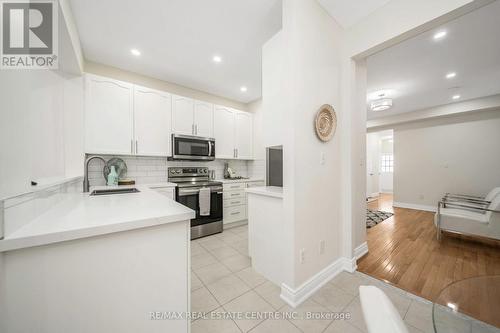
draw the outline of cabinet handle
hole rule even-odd
[[[198,127],[196,123],[195,126],[195,135],[198,135]]]
[[[240,202],[238,201],[235,201],[231,202],[231,204],[237,204]]]
[[[136,149],[135,153],[138,154],[138,140],[136,140]]]
[[[238,152],[239,154],[237,147],[236,149],[236,158],[238,158]]]
[[[132,139],[131,142],[131,154],[134,154],[133,141]]]
[[[241,213],[239,212],[235,212],[231,213],[231,215],[237,215]]]
[[[195,132],[194,131],[194,124],[192,124],[192,134],[193,136]]]
[[[234,193],[232,194],[230,195],[232,196],[239,196],[239,193]]]

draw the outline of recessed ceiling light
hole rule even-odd
[[[130,52],[135,56],[140,56],[141,54],[141,52],[139,50],[135,49],[131,49]]]
[[[213,55],[213,61],[216,63],[220,63],[222,60],[223,59],[219,56],[215,55],[214,57]]]
[[[247,90],[248,90],[246,86],[242,86],[240,89],[241,92],[247,92]]]
[[[453,94],[452,99],[457,100],[461,98],[461,95],[457,94],[458,95],[454,95]]]
[[[452,73],[448,73],[446,76],[447,79],[450,79],[456,77],[456,73],[454,72],[450,72]]]
[[[434,34],[433,38],[436,40],[442,39],[443,38],[447,35],[447,31],[443,31],[445,30],[441,31],[440,31]]]

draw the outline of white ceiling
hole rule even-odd
[[[357,0],[319,0],[319,2],[338,23],[345,28],[349,28],[360,21],[374,11],[389,2],[391,0],[365,0],[361,1]]]
[[[394,98],[394,107],[387,111],[379,112],[367,111],[370,119],[419,110],[440,105],[448,104],[454,102],[451,97],[456,94],[461,95],[460,101],[492,95],[500,93],[500,0],[488,5],[448,23],[437,29],[429,31],[369,57],[367,61],[368,75],[368,95],[378,90],[391,89],[388,97]],[[437,41],[433,39],[433,35],[440,30],[447,30],[447,36],[441,40]],[[453,79],[449,80],[444,77],[450,72],[456,72],[457,76]]]
[[[281,28],[281,0],[253,0],[249,1],[219,0],[204,1],[196,0],[105,0],[70,0],[82,44],[84,55],[87,60],[117,67],[246,103],[259,98],[261,94],[261,46]],[[140,50],[142,55],[135,58],[129,51],[133,48]],[[217,64],[212,61],[213,55],[220,55],[223,63]],[[240,86],[246,86],[249,90],[244,94],[240,90]]]

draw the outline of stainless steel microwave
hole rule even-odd
[[[184,135],[172,134],[172,156],[169,160],[197,160],[208,161],[215,160],[215,138],[208,138],[193,136]]]

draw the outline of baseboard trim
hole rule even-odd
[[[281,284],[281,292],[280,297],[289,305],[294,308],[298,306],[306,300],[313,294],[341,272],[344,271],[354,272],[357,267],[355,258],[351,259],[341,257],[328,266],[316,274],[297,288],[295,290],[284,283]]]
[[[356,259],[357,260],[359,259],[368,253],[368,247],[367,242],[365,242],[363,243],[354,249],[354,256]]]
[[[427,205],[423,205],[407,203],[397,202],[393,202],[393,205],[394,207],[411,209],[418,210],[433,212],[435,212],[437,211],[437,207]]]

